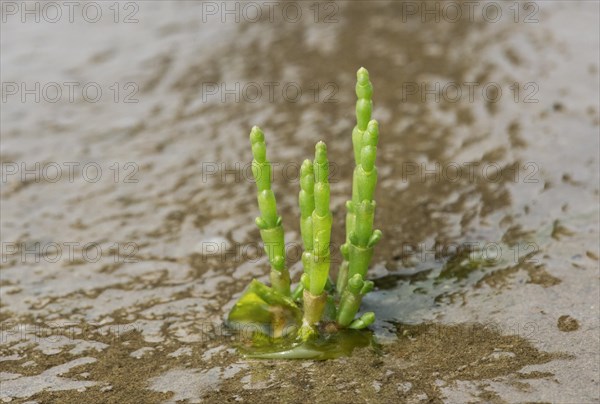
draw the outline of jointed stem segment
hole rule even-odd
[[[261,216],[256,218],[256,223],[260,230],[261,237],[271,265],[271,272],[270,276],[272,285],[275,290],[285,296],[290,296],[290,276],[285,264],[285,253],[284,234],[281,217],[277,215],[275,195],[271,189],[272,175],[271,165],[266,156],[266,146],[263,133],[259,127],[254,126],[250,134],[250,139],[252,147],[253,158],[252,165],[252,172],[257,185],[257,196],[259,208]]]
[[[329,172],[329,165],[326,145],[322,142],[318,142],[315,148],[315,158],[312,172],[314,176],[312,183],[309,178],[311,172],[307,164],[303,164],[301,171],[301,180],[304,184],[300,193],[300,200],[302,212],[301,225],[308,227],[305,223],[304,215],[308,215],[308,208],[315,206],[310,217],[310,221],[312,229],[312,240],[308,240],[307,229],[302,229],[305,248],[303,255],[303,263],[305,267],[305,272],[303,282],[305,286],[304,295],[304,316],[301,331],[301,336],[304,340],[314,334],[314,325],[320,320],[325,307],[327,296],[324,289],[328,279],[330,266],[330,242],[332,222],[332,216],[329,205],[330,201],[330,188],[328,180]],[[313,187],[314,200],[312,206],[308,200],[311,183]]]
[[[336,288],[338,293],[343,294],[338,315],[338,324],[342,326],[348,326],[358,311],[362,298],[371,289],[359,292],[350,284],[350,280],[356,284],[363,281],[372,257],[374,245],[378,242],[382,235],[379,230],[373,230],[373,223],[375,207],[374,192],[377,181],[377,169],[375,165],[376,154],[379,135],[379,127],[377,121],[371,120],[372,102],[372,87],[366,69],[361,68],[357,74],[356,93],[358,98],[356,106],[357,124],[353,131],[352,137],[356,166],[353,174],[352,193],[352,199],[347,202],[346,229],[346,243],[340,248],[344,259],[339,270]],[[367,326],[372,316],[368,316],[357,323],[352,323],[354,328]]]
[[[315,296],[322,293],[328,278],[330,262],[330,242],[332,223],[332,216],[329,205],[330,201],[330,186],[328,181],[329,169],[329,163],[327,159],[327,149],[325,143],[319,141],[315,148],[315,156],[314,165],[315,181],[314,192],[315,208],[312,214],[313,236],[313,244],[312,259],[309,276],[310,282],[309,290]]]
[[[312,216],[315,206],[314,188],[315,182],[313,166],[311,161],[308,159],[302,163],[300,174],[300,182],[301,190],[299,194],[299,202],[301,214],[300,224],[301,234],[304,246],[304,251],[302,255],[302,260],[304,271],[305,281],[300,284],[309,283],[310,270],[313,247],[313,227]]]
[[[363,281],[361,274],[356,274],[349,279],[346,289],[342,295],[337,317],[337,321],[340,326],[346,327],[353,321],[356,313],[360,307],[362,296],[371,291],[374,286],[372,281]]]
[[[360,160],[360,155],[362,147],[362,136],[367,127],[368,123],[371,119],[373,87],[369,79],[369,75],[366,69],[361,67],[357,72],[357,81],[355,91],[358,99],[356,103],[356,115],[357,123],[352,132],[352,140],[355,160],[355,164],[359,166]]]
[[[348,276],[350,256],[350,237],[354,230],[356,222],[356,205],[365,199],[372,200],[376,182],[377,172],[364,172],[360,170],[363,156],[374,164],[375,156],[375,149],[378,139],[378,126],[376,121],[371,121],[373,87],[370,81],[368,71],[361,67],[357,73],[357,81],[355,89],[357,98],[356,107],[356,124],[352,133],[352,139],[355,162],[355,168],[352,185],[352,199],[345,204],[347,209],[346,220],[346,242],[341,248],[343,261],[339,269],[336,288],[338,293],[342,294],[345,289]],[[372,146],[365,151],[364,146]],[[368,131],[369,135],[365,136]]]

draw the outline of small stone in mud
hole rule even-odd
[[[586,256],[591,259],[597,261],[599,260],[599,258],[594,252],[590,251],[586,251]]]
[[[486,359],[491,360],[495,360],[510,359],[516,357],[516,354],[512,352],[508,352],[496,349],[491,354],[486,357]]]
[[[579,328],[579,324],[577,320],[574,318],[568,315],[564,315],[560,317],[559,317],[557,325],[560,331],[567,332],[575,331]]]

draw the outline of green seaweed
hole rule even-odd
[[[289,330],[298,327],[301,317],[301,312],[292,299],[269,287],[254,279],[247,288],[229,313],[228,320],[229,326],[240,331],[259,332],[266,335],[272,335],[277,338],[286,335]]]
[[[357,348],[361,348],[370,346],[377,347],[371,331],[365,330],[360,331],[348,328],[339,330],[331,333],[321,332],[318,337],[305,341],[300,341],[293,339],[288,339],[282,338],[274,340],[264,339],[255,339],[251,348],[239,348],[246,358],[257,359],[299,359],[320,360],[335,359],[340,357],[349,356]]]

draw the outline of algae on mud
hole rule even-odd
[[[337,329],[334,324],[330,322],[331,328],[326,324],[322,324],[316,337],[306,341],[297,341],[293,338],[295,334],[287,338],[273,338],[259,334],[254,334],[249,346],[240,346],[241,351],[248,359],[292,359],[321,360],[334,359],[351,355],[355,349],[370,347],[376,350],[377,345],[372,332],[367,330]]]

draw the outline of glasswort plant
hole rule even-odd
[[[356,125],[351,133],[355,163],[352,186],[352,199],[346,203],[346,240],[341,249],[343,258],[335,284],[330,280],[330,245],[332,222],[330,207],[329,164],[326,145],[323,141],[316,143],[314,161],[305,160],[301,166],[299,199],[301,236],[304,249],[302,256],[303,273],[299,283],[292,292],[290,285],[290,276],[286,264],[284,238],[281,216],[277,215],[276,198],[271,188],[272,178],[271,164],[267,158],[264,133],[256,126],[252,128],[250,135],[253,156],[252,171],[257,187],[257,197],[260,215],[256,220],[271,267],[269,287],[254,279],[228,314],[228,324],[234,329],[250,329],[256,346],[267,338],[275,340],[290,336],[294,337],[292,349],[256,352],[250,356],[266,358],[325,358],[348,353],[347,346],[339,337],[332,337],[337,349],[326,348],[330,354],[324,355],[323,342],[317,342],[326,334],[330,336],[345,332],[356,340],[357,334],[353,330],[362,330],[375,321],[375,313],[369,312],[357,317],[363,296],[373,290],[373,282],[365,279],[375,246],[382,236],[382,232],[373,229],[375,207],[374,192],[377,181],[377,168],[375,164],[379,132],[378,121],[371,120],[373,88],[366,68],[360,68],[357,73],[356,96]]]

